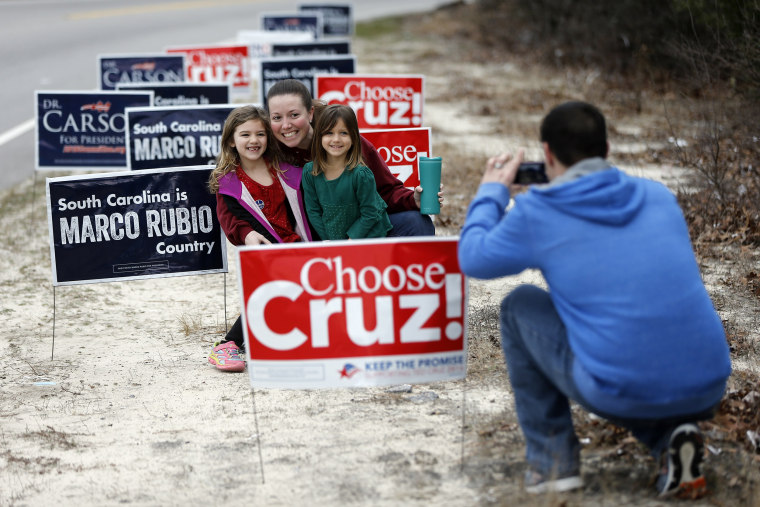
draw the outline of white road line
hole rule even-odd
[[[1,146],[33,129],[35,122],[33,118],[32,118],[16,126],[1,134],[0,135],[0,146]]]

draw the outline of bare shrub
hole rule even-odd
[[[598,2],[594,0],[480,0],[476,5],[472,37],[497,50],[532,54],[567,74],[578,68],[590,68],[602,74],[607,87],[624,89],[637,97],[636,111],[641,111],[641,90],[655,88],[674,97],[678,108],[663,99],[663,112],[669,121],[672,144],[660,160],[670,161],[693,171],[694,179],[691,186],[678,194],[698,250],[703,244],[726,243],[760,246],[760,173],[757,167],[760,144],[757,119],[760,115],[760,6],[760,0],[718,2],[699,0],[622,0],[615,2]]]

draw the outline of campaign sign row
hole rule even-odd
[[[346,39],[334,39],[351,36],[355,30],[351,4],[313,4],[300,4],[297,12],[263,13],[258,17],[261,30],[245,31],[239,34],[239,44],[198,45],[169,48],[162,54],[98,55],[98,84],[101,90],[115,90],[119,84],[137,83],[197,82],[232,82],[234,90],[250,91],[251,70],[257,70],[257,59],[274,56],[304,56],[350,54],[350,42]]]
[[[73,91],[35,91],[36,135],[35,167],[39,170],[103,170],[140,169],[213,164],[218,156],[223,125],[229,113],[237,105],[216,102],[229,96],[223,86],[207,85],[120,85],[118,91],[77,92]],[[421,124],[423,76],[404,76],[316,75],[316,81],[320,96],[326,103],[346,103],[356,110],[362,132],[376,147],[391,169],[408,188],[419,184],[417,161],[418,155],[431,156],[430,131],[416,126]],[[162,103],[176,104],[169,106],[156,106],[157,96]],[[395,132],[374,133],[391,130]]]
[[[166,54],[98,55],[99,88],[103,90],[115,90],[118,84],[147,82],[152,83],[182,82],[187,79],[192,82],[225,81],[232,75],[236,87],[248,86],[250,74],[249,67],[251,58],[278,56],[350,54],[350,44],[348,40],[320,39],[324,36],[350,36],[353,32],[351,5],[303,4],[298,13],[265,13],[260,16],[261,31],[248,31],[242,45],[198,45],[166,49]]]

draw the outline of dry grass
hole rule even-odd
[[[41,441],[43,447],[51,450],[54,449],[69,450],[77,447],[78,446],[71,435],[56,429],[49,425],[44,428],[36,431],[31,431],[22,435],[24,438]]]
[[[205,329],[201,316],[195,315],[183,314],[178,319],[180,327],[180,332],[187,337],[199,333]]]

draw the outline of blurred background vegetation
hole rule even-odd
[[[760,83],[760,2],[737,0],[619,0],[615,1],[573,0],[482,0],[478,4],[481,33],[484,40],[514,51],[539,50],[544,61],[598,67],[607,72],[627,74],[645,71],[651,76],[664,73],[670,78],[680,78],[694,93],[713,80],[728,81],[736,91],[756,98]]]
[[[747,247],[760,247],[760,173],[758,169],[760,100],[760,0],[478,0],[469,4],[473,13],[469,35],[493,50],[528,55],[540,63],[561,68],[580,67],[598,69],[607,86],[678,96],[680,104],[688,104],[689,127],[674,118],[683,118],[684,112],[671,110],[664,99],[664,114],[673,116],[671,131],[662,134],[675,140],[665,161],[693,170],[694,180],[687,190],[680,191],[678,196],[687,218],[695,245],[698,250],[717,244],[731,243]],[[760,297],[760,287],[753,287],[755,293]]]

